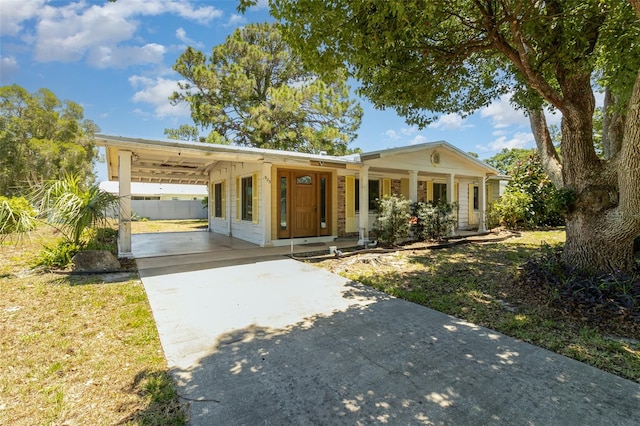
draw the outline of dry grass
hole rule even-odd
[[[208,224],[207,220],[202,220],[194,219],[192,220],[156,220],[152,221],[144,220],[132,222],[132,233],[136,234],[143,233],[168,232],[180,232],[195,231],[207,229]]]
[[[168,373],[158,336],[143,286],[136,272],[105,276],[96,275],[78,276],[32,271],[31,265],[43,242],[51,243],[56,237],[50,229],[41,228],[21,245],[6,241],[0,246],[0,374],[0,425],[24,425],[51,424],[55,425],[184,424],[185,416],[178,402],[177,393]]]

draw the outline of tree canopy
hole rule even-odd
[[[292,2],[284,0],[270,0],[272,14],[283,22],[285,37],[307,65],[322,75],[331,75],[335,69],[346,67],[351,75],[361,82],[360,92],[377,106],[394,108],[411,123],[424,126],[441,113],[470,114],[508,92],[516,107],[524,109],[528,115],[543,166],[553,183],[574,193],[572,205],[567,206],[567,241],[563,253],[564,261],[576,267],[600,271],[629,270],[635,266],[632,251],[633,240],[640,232],[640,97],[640,0],[553,0],[541,2],[518,0],[393,0],[353,1],[345,0]],[[593,118],[595,106],[594,90],[605,90],[605,100],[602,137],[604,158],[598,158],[594,146]],[[552,141],[543,111],[544,107],[555,109],[562,114],[560,157]],[[243,0],[241,8],[256,1]]]
[[[519,161],[526,161],[530,155],[535,154],[535,150],[531,149],[515,148],[504,148],[503,150],[488,159],[484,160],[485,163],[497,169],[502,173],[506,175],[510,175],[513,169]]]
[[[82,106],[70,101],[60,101],[49,89],[41,89],[31,94],[18,85],[0,87],[0,195],[11,195],[20,193],[30,186],[50,180],[55,180],[67,174],[76,174],[83,183],[93,181],[93,162],[98,155],[93,140],[97,127],[93,122],[84,118]]]
[[[345,73],[337,69],[332,72],[332,81],[326,82],[305,68],[299,58],[282,38],[279,25],[265,24],[249,25],[237,30],[222,44],[213,48],[210,58],[189,46],[173,67],[187,80],[179,84],[180,90],[170,98],[173,103],[186,102],[190,105],[192,119],[199,128],[210,131],[205,141],[217,143],[233,143],[237,145],[315,153],[325,151],[330,154],[340,155],[348,152],[348,144],[354,139],[361,120],[362,110],[356,102],[350,99]],[[193,132],[184,127],[182,132],[169,129],[165,132],[171,137],[193,136]]]

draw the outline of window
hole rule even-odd
[[[280,230],[286,230],[287,228],[287,176],[281,176],[280,179]]]
[[[479,210],[479,188],[478,186],[474,186],[473,191],[473,209],[475,210]]]
[[[369,211],[377,211],[378,207],[378,201],[380,197],[380,180],[368,180],[369,189]],[[355,179],[355,209],[357,213],[360,207],[359,184],[359,179]]]
[[[241,179],[241,210],[242,208],[241,216],[242,220],[253,220],[253,179],[250,175],[250,177],[245,177]]]
[[[223,183],[219,182],[214,185],[214,217],[219,218],[224,218],[224,209],[223,202],[224,198],[223,191]]]
[[[433,183],[433,203],[436,204],[441,203],[439,202],[446,203],[447,201],[447,185],[442,183]]]

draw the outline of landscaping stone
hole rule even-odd
[[[89,272],[110,271],[119,270],[121,266],[119,262],[111,252],[104,250],[85,250],[77,253],[72,259],[74,266],[74,270],[78,272]]]

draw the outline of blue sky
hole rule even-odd
[[[187,105],[171,106],[167,99],[176,88],[181,76],[171,69],[178,56],[189,46],[194,46],[207,54],[237,28],[252,22],[262,22],[270,20],[267,8],[262,3],[240,16],[236,11],[237,1],[138,0],[92,1],[0,0],[0,85],[19,84],[32,93],[42,87],[50,89],[59,99],[68,99],[83,106],[86,118],[93,120],[105,134],[159,139],[165,139],[163,130],[191,122]],[[365,112],[360,130],[352,146],[368,151],[445,139],[463,150],[477,152],[483,160],[507,147],[529,148],[535,146],[527,118],[510,106],[508,96],[504,96],[487,107],[464,119],[456,114],[444,115],[425,129],[409,126],[391,110],[377,111],[365,100],[360,100]],[[100,163],[97,167],[99,179],[106,177],[106,166]],[[550,121],[557,124],[558,118],[553,116]]]

